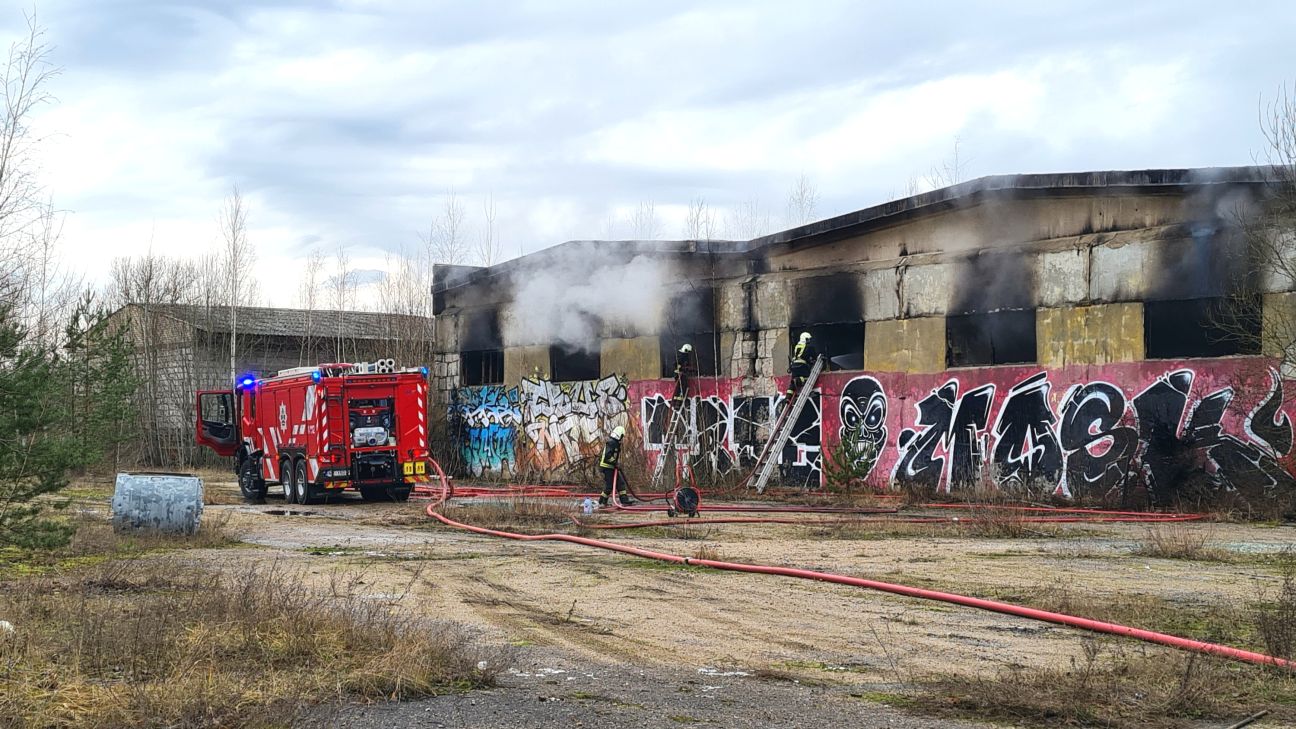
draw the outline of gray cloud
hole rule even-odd
[[[139,136],[197,124],[211,129],[165,141],[158,155],[182,160],[190,195],[206,194],[214,217],[220,191],[236,181],[293,238],[284,251],[361,244],[388,251],[416,245],[445,190],[454,187],[475,227],[487,192],[495,196],[506,254],[602,234],[608,216],[650,199],[664,212],[701,194],[719,208],[760,197],[778,222],[787,186],[803,170],[819,183],[823,215],[875,205],[941,160],[957,133],[969,162],[967,174],[1246,163],[1259,144],[1254,103],[1295,69],[1296,53],[1285,37],[1296,16],[1291,2],[1135,4],[1113,0],[1065,4],[934,3],[917,10],[840,0],[820,3],[740,2],[385,3],[282,1],[47,0],[39,9],[66,72],[55,91],[66,104],[108,89],[120,89],[120,109],[103,100],[92,111],[134,117]],[[88,190],[58,200],[88,226],[136,213],[143,219],[171,206],[177,186],[160,183],[131,190]],[[841,125],[885,101],[856,131]],[[0,31],[12,31],[20,17],[0,16]],[[981,90],[966,98],[954,92],[974,81]],[[1005,88],[1003,100],[979,102]]]

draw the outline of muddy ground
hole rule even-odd
[[[350,708],[319,722],[349,726],[673,726],[702,722],[723,726],[977,726],[912,716],[873,700],[919,677],[943,674],[988,676],[1013,668],[1063,668],[1082,657],[1086,637],[1073,630],[1001,615],[844,586],[669,565],[563,543],[514,542],[452,530],[422,516],[425,503],[367,504],[359,502],[288,508],[273,497],[263,507],[238,504],[233,484],[207,479],[214,499],[206,518],[228,513],[228,528],[252,546],[211,552],[213,564],[229,567],[269,559],[307,567],[321,582],[357,572],[373,598],[414,607],[427,615],[477,627],[483,640],[511,647],[514,661],[497,689],[409,704]],[[1237,557],[1227,562],[1134,557],[1130,550],[1147,538],[1147,527],[1133,524],[1048,526],[1044,536],[1011,539],[891,534],[876,538],[832,538],[805,526],[723,525],[690,528],[683,539],[661,529],[646,535],[620,531],[596,536],[656,550],[691,555],[704,548],[722,559],[801,567],[988,596],[1054,589],[1099,600],[1144,596],[1186,607],[1241,605],[1278,586],[1279,575],[1265,557],[1294,543],[1294,528],[1194,523],[1183,528],[1206,533],[1213,548]],[[1138,645],[1132,649],[1156,656],[1163,649]]]

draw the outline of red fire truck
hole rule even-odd
[[[285,370],[270,378],[241,377],[233,390],[201,391],[197,393],[196,441],[223,456],[234,456],[239,485],[245,500],[263,501],[270,483],[279,483],[287,503],[312,504],[354,488],[366,500],[407,500],[414,486],[428,482],[427,368],[398,370],[391,359],[372,363],[336,363]]]

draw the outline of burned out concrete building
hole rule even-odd
[[[615,425],[626,425],[649,463],[664,456],[673,353],[682,341],[695,345],[702,375],[687,405],[688,437],[668,445],[697,478],[740,473],[760,447],[781,402],[792,340],[804,330],[836,366],[816,382],[816,395],[781,456],[784,481],[814,487],[830,485],[848,462],[849,479],[881,487],[944,491],[995,485],[1024,492],[1134,504],[1167,503],[1188,489],[1267,495],[1296,488],[1288,469],[1293,435],[1280,363],[1264,336],[1266,320],[1294,312],[1293,285],[1254,260],[1238,216],[1263,207],[1273,185],[1261,167],[1124,171],[986,177],[746,241],[577,241],[488,268],[438,267],[433,285],[437,330],[433,388],[454,435],[460,470],[470,474],[564,478],[584,476],[604,434]]]

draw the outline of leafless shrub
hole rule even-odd
[[[723,557],[719,544],[708,543],[699,545],[694,551],[692,558],[701,560],[722,561]]]

